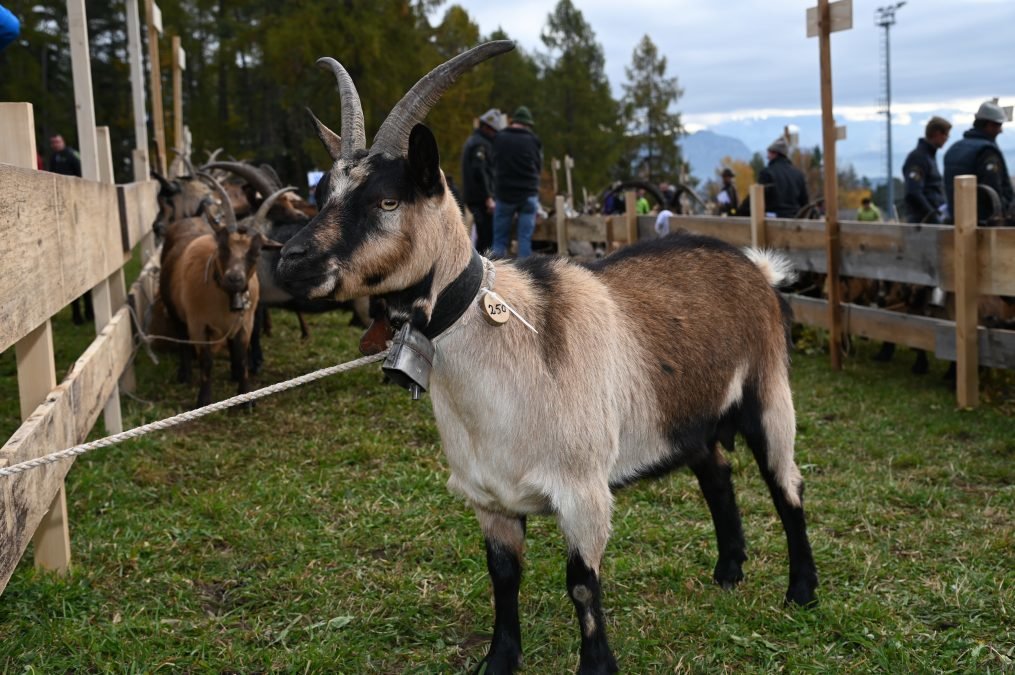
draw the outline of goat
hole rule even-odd
[[[331,300],[299,300],[283,289],[274,277],[278,259],[276,251],[269,251],[260,258],[258,273],[261,286],[261,304],[256,315],[250,350],[252,372],[258,372],[263,362],[263,353],[260,340],[261,333],[270,335],[270,308],[286,309],[297,314],[303,340],[309,338],[309,329],[303,313],[317,313],[341,309],[352,310],[354,322],[365,326],[370,322],[367,298],[361,298],[348,302],[338,302]],[[309,220],[307,212],[313,212],[316,216],[316,210],[298,195],[284,193],[266,214],[270,224],[265,231],[266,236],[283,244],[300,230]],[[282,187],[274,171],[267,172],[264,165],[259,168],[240,162],[210,162],[202,168],[230,172],[246,180],[245,193],[252,205],[262,203],[257,195],[267,195],[278,192]]]
[[[553,513],[568,544],[567,587],[577,615],[581,638],[579,673],[616,672],[617,666],[607,640],[601,602],[600,565],[610,532],[614,489],[688,464],[698,479],[715,524],[719,554],[713,577],[725,588],[742,581],[745,546],[728,465],[719,448],[741,432],[755,456],[785,529],[790,563],[787,603],[813,604],[817,576],[806,531],[802,479],[793,457],[795,419],[788,373],[790,309],[773,287],[787,277],[785,261],[754,249],[746,253],[712,238],[679,234],[635,244],[587,266],[541,256],[519,261],[485,261],[474,252],[440,168],[436,138],[421,121],[456,77],[483,60],[513,48],[511,41],[496,41],[460,54],[421,79],[394,107],[367,149],[359,96],[346,70],[331,57],[319,60],[338,80],[342,109],[341,137],[313,116],[318,136],[334,161],[321,212],[283,247],[277,276],[295,296],[344,299],[368,295],[384,298],[389,321],[405,335],[422,335],[434,342],[429,386],[434,413],[451,474],[447,486],[473,506],[484,534],[495,605],[494,636],[482,665],[488,673],[514,672],[522,659],[518,601],[526,517]],[[491,326],[478,303],[485,285],[534,328],[516,319]],[[606,361],[589,361],[593,353],[611,355]]]
[[[211,403],[211,374],[214,355],[227,343],[229,351],[232,378],[238,382],[237,394],[248,392],[248,349],[259,292],[256,270],[262,249],[282,247],[259,233],[238,225],[227,195],[221,191],[221,207],[225,216],[225,224],[216,223],[210,227],[202,218],[190,218],[174,222],[167,230],[160,275],[160,293],[170,317],[184,327],[187,338],[195,344],[200,364],[200,383],[196,407]],[[189,383],[193,351],[189,345],[183,345],[181,351],[180,380]],[[270,198],[264,204],[265,212],[274,200]]]

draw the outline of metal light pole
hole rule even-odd
[[[892,134],[891,101],[890,54],[890,27],[895,24],[895,12],[907,3],[903,0],[892,5],[877,8],[875,22],[877,26],[884,28],[884,73],[885,87],[884,112],[886,116],[887,156],[887,198],[886,211],[889,220],[894,217],[894,193],[892,159]]]

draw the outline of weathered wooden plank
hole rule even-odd
[[[103,410],[103,404],[109,397],[132,353],[132,340],[128,312],[124,307],[113,318],[75,364],[70,374],[36,409],[0,450],[0,465],[14,464],[74,445],[83,441]],[[33,534],[58,495],[73,460],[66,460],[21,474],[13,478],[0,480],[0,591],[1,593]]]
[[[954,243],[956,367],[956,390],[959,408],[976,407],[978,403],[978,352],[977,237],[976,177],[971,175],[955,176],[954,183],[955,202],[954,207],[955,226]]]
[[[689,232],[717,238],[736,246],[747,246],[751,244],[750,218],[746,217],[729,217],[686,215],[673,215],[670,219],[670,231],[675,232],[681,230],[685,230]],[[650,228],[654,227],[654,216],[642,216],[643,221],[647,221]]]
[[[878,340],[889,341],[920,349],[931,350],[935,349],[937,331],[943,327],[953,326],[951,322],[932,318],[905,314],[877,308],[865,307],[849,304],[842,304],[843,316],[843,331],[849,334]],[[829,325],[828,304],[825,300],[786,294],[794,313],[794,321],[827,329]]]
[[[977,330],[978,365],[992,368],[1015,369],[1015,331],[1010,330],[990,329],[980,326]],[[956,345],[956,332],[953,324],[944,321],[944,325],[938,326],[935,332],[935,344],[934,349],[935,355],[939,358],[951,361],[956,361],[957,354]]]
[[[158,213],[158,200],[159,185],[156,181],[146,180],[141,182],[128,183],[117,186],[120,209],[120,221],[122,242],[124,252],[130,252],[151,232]]]
[[[0,240],[5,243],[0,249],[0,350],[5,349],[83,293],[107,278],[124,263],[115,186],[0,164]]]

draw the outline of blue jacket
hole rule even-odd
[[[14,14],[0,4],[0,50],[4,49],[15,40],[16,40],[20,33],[20,22]]]
[[[905,161],[902,169],[905,182],[905,201],[908,211],[908,222],[913,223],[938,223],[944,221],[938,208],[947,202],[943,180],[936,163],[936,148],[922,137],[914,150],[910,152]]]
[[[965,132],[962,139],[955,143],[944,156],[945,188],[950,208],[954,215],[954,177],[961,175],[976,175],[978,185],[987,185],[993,188],[1000,198],[1002,214],[1010,214],[1015,203],[1015,195],[1004,157],[996,143],[980,130],[974,128]],[[977,198],[979,222],[986,222],[990,217],[1001,215],[993,213],[990,201],[978,193]]]

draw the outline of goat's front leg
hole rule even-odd
[[[200,375],[199,392],[196,407],[201,407],[211,403],[211,377],[213,362],[213,354],[210,346],[206,345],[201,345],[198,349],[199,353]]]
[[[522,573],[522,559],[525,535],[525,517],[514,518],[489,512],[477,507],[476,512],[486,540],[487,564],[494,591],[495,619],[494,632],[489,652],[477,668],[476,673],[483,672],[487,675],[502,673],[513,673],[521,664],[522,655],[518,603],[518,596]]]
[[[567,579],[568,593],[574,605],[581,634],[581,650],[578,675],[599,675],[619,672],[607,639],[601,602],[600,565],[609,535],[612,504],[612,496],[607,481],[600,483],[579,484],[573,490],[554,499],[560,526],[568,543]]]
[[[247,363],[249,346],[249,341],[242,331],[228,341],[232,377],[237,383],[237,395],[249,392],[249,383]],[[254,402],[248,402],[242,407],[249,410],[253,408]]]

